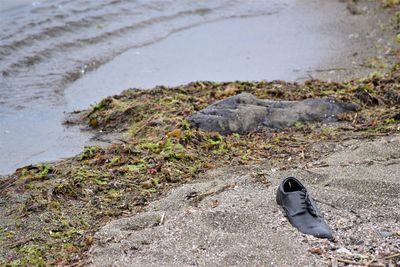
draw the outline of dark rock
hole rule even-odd
[[[387,103],[388,104],[395,105],[399,105],[400,103],[400,94],[396,92],[393,90],[392,90],[385,93],[385,100]]]
[[[238,133],[245,133],[257,130],[263,128],[274,128],[279,129],[292,126],[297,122],[333,122],[337,121],[337,114],[348,111],[354,111],[358,109],[357,105],[350,103],[340,103],[336,102],[332,99],[308,99],[301,101],[279,101],[261,100],[248,93],[244,93],[221,100],[187,118],[193,126],[208,131],[212,131],[219,132],[223,134]]]
[[[366,91],[362,89],[358,89],[355,94],[358,99],[368,106],[375,106],[379,105],[379,101],[378,99],[374,97]]]
[[[167,182],[173,183],[177,183],[181,181],[182,180],[181,177],[175,176],[169,176],[167,177],[166,178]]]
[[[357,6],[357,4],[352,1],[349,1],[347,4],[346,9],[347,7],[347,9],[350,13],[350,14],[354,15],[358,15],[362,14],[362,13],[361,9]]]

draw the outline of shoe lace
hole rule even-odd
[[[307,191],[303,189],[300,194],[301,198],[303,201],[301,202],[302,206],[302,210],[301,211],[296,213],[294,216],[305,213],[307,211],[312,215],[316,217],[319,217],[318,213],[313,206],[309,195]]]

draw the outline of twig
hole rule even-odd
[[[396,254],[391,255],[384,258],[385,259],[389,259],[397,257],[400,257],[400,253],[396,253]]]
[[[316,72],[324,72],[339,71],[345,71],[348,69],[344,68],[329,68],[327,69],[315,69],[311,71]]]
[[[144,129],[147,124],[152,120],[157,117],[157,113],[156,115],[151,116],[145,121],[141,123],[141,124],[132,135],[137,135],[140,131]]]
[[[160,219],[159,225],[162,225],[164,221],[165,215],[165,213],[163,213]]]
[[[227,184],[229,185],[224,185],[224,186],[216,190],[211,190],[199,195],[195,194],[192,198],[190,195],[190,204],[197,207],[198,203],[199,203],[205,198],[212,195],[216,195],[221,193],[225,191],[226,190],[234,188],[236,186],[233,184]]]
[[[129,144],[129,142],[127,142],[127,141],[120,138],[116,138],[118,139],[114,139],[121,142],[125,144]]]
[[[340,259],[340,258],[336,260],[339,262],[341,262],[349,264],[358,265],[363,265],[363,263],[353,261],[344,259]]]
[[[29,238],[24,238],[15,242],[11,244],[6,244],[5,247],[9,247],[7,248],[12,249],[20,246],[27,243],[32,240],[32,237],[27,237]]]
[[[368,262],[367,263],[365,266],[366,267],[370,267],[373,262],[375,261],[375,257],[373,257],[373,259]]]
[[[339,257],[338,261],[341,262],[348,264],[358,265],[360,266],[365,264],[361,262],[359,262],[343,259],[340,259]],[[385,267],[385,265],[381,263],[368,263],[367,267]]]
[[[17,179],[14,177],[15,178],[6,179],[0,176],[0,179],[3,179],[2,183],[0,183],[0,192],[4,192],[5,190],[6,189],[14,185]]]
[[[358,115],[358,113],[356,113],[352,122],[352,124],[354,127],[357,121]]]
[[[323,201],[313,198],[316,202],[324,204],[329,206],[335,209],[339,209],[334,205]]]

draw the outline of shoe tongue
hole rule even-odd
[[[287,200],[286,201],[288,205],[287,205],[289,208],[289,212],[291,216],[298,214],[304,213],[304,204],[301,204],[306,200],[301,196],[305,193],[302,191],[295,191],[291,192],[288,192],[286,196]]]

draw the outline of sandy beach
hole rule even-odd
[[[400,257],[392,261],[384,259],[400,249],[399,221],[400,217],[400,189],[399,185],[400,169],[400,136],[392,136],[370,141],[351,141],[340,144],[334,144],[333,151],[318,161],[294,169],[278,170],[268,164],[235,168],[224,168],[211,171],[200,180],[175,189],[164,198],[150,204],[146,211],[135,216],[114,221],[103,228],[95,235],[96,243],[90,250],[89,266],[178,266],[336,266],[341,266],[346,263],[357,265],[361,262],[367,262],[372,259],[381,259],[382,264],[373,266],[396,266]],[[306,183],[317,202],[334,233],[335,241],[331,242],[300,234],[289,224],[275,200],[277,186],[282,178],[294,175]],[[194,193],[205,198],[194,202],[187,198]]]

